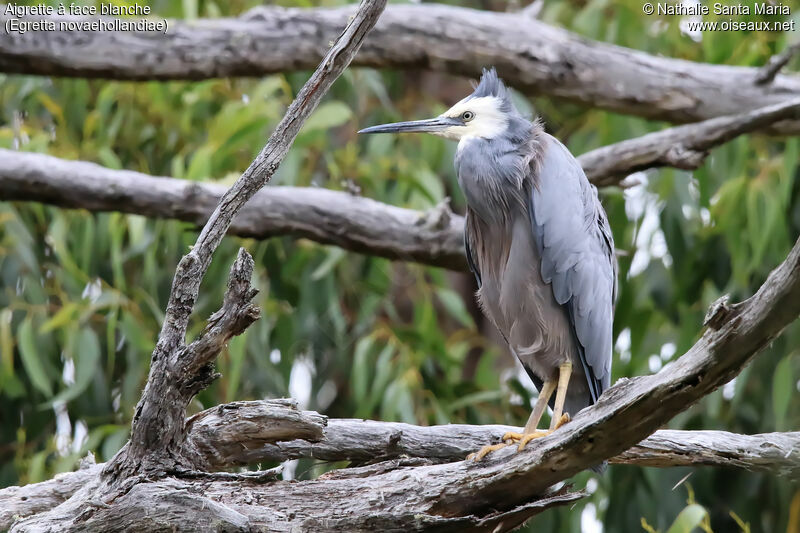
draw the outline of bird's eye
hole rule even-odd
[[[475,113],[471,111],[464,111],[461,116],[462,120],[466,122],[471,120],[475,117]]]

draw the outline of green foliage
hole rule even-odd
[[[707,533],[714,533],[711,525],[709,511],[697,503],[696,504],[694,492],[689,484],[686,485],[689,495],[686,506],[682,509],[665,533],[689,533],[700,531]],[[734,521],[737,527],[742,533],[750,533],[750,525],[744,521],[734,512],[730,510],[729,515]],[[641,527],[647,533],[659,533],[659,531],[649,524],[645,518],[641,518]]]
[[[196,335],[221,301],[227,271],[241,245],[256,258],[256,283],[264,318],[230,344],[217,363],[223,377],[197,398],[192,410],[231,400],[300,395],[305,406],[336,417],[360,417],[421,423],[524,423],[529,411],[530,385],[503,349],[487,340],[492,331],[476,310],[464,274],[354,254],[285,236],[268,240],[226,239],[216,254],[203,287],[189,335]],[[189,224],[114,213],[95,214],[24,203],[1,203],[0,220],[0,486],[40,481],[72,467],[88,449],[106,461],[124,444],[161,322],[174,268],[197,235]],[[679,356],[696,341],[707,305],[726,292],[735,300],[748,298],[786,254],[800,232],[799,139],[746,136],[714,150],[704,167],[692,173],[669,169],[648,172],[635,189],[601,191],[621,255],[613,378],[651,373]],[[251,79],[134,83],[0,76],[0,145],[158,175],[231,184],[258,151],[307,76],[305,72]],[[428,72],[406,73],[351,69],[342,77],[302,131],[272,184],[351,189],[354,184],[364,196],[415,209],[428,209],[450,195],[456,211],[464,208],[452,166],[454,147],[441,139],[418,136],[356,138],[355,131],[368,124],[434,115],[470,87],[466,81]],[[795,487],[783,479],[739,471],[700,469],[692,474],[698,497],[688,505],[672,488],[687,469],[662,470],[615,466],[599,479],[590,501],[536,517],[529,530],[575,532],[581,529],[581,511],[591,504],[608,531],[638,531],[643,515],[661,532],[696,523],[701,510],[717,530],[786,531]],[[735,65],[759,65],[787,41],[773,34],[708,33],[698,43],[680,32],[678,18],[642,17],[640,1],[562,1],[545,2],[542,19],[589,37],[668,56]],[[751,433],[798,429],[799,327],[793,324],[733,382],[672,420],[671,427]],[[518,94],[517,101],[541,114],[551,131],[576,153],[667,127],[663,124]],[[156,1],[155,12],[170,17],[206,17],[240,13],[256,2]],[[307,477],[322,473],[326,465],[299,468]],[[591,476],[584,472],[573,481],[582,487]]]

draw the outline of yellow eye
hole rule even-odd
[[[466,111],[462,113],[461,118],[462,120],[466,122],[470,121],[475,118],[475,113],[471,111]]]

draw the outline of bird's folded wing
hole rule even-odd
[[[535,242],[541,256],[541,274],[544,281],[551,284],[556,301],[566,307],[572,327],[581,348],[581,359],[594,402],[609,385],[611,368],[613,311],[616,288],[616,263],[613,254],[613,240],[606,216],[598,199],[596,189],[588,182],[582,169],[570,152],[555,138],[546,134],[543,155],[531,189],[530,202],[531,223]]]

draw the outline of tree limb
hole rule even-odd
[[[756,84],[762,85],[767,84],[773,81],[782,68],[786,66],[793,57],[795,55],[800,52],[800,40],[789,46],[781,52],[772,56],[768,62],[758,73],[756,77]]]
[[[365,253],[396,259],[414,261],[464,271],[468,270],[463,250],[463,217],[453,216],[444,224],[428,224],[424,213],[392,206],[366,198],[319,188],[272,186],[258,191],[233,220],[228,233],[240,236],[263,239],[286,234]],[[202,226],[226,189],[220,185],[160,177],[152,177],[141,173],[108,169],[92,163],[68,161],[51,156],[0,149],[0,199],[34,201],[94,211],[118,211],[156,218],[174,218]]]
[[[772,272],[764,284],[754,296],[737,305],[717,307],[718,319],[686,354],[654,375],[620,380],[607,390],[595,405],[582,411],[569,423],[551,435],[540,439],[518,454],[510,448],[494,453],[482,462],[465,461],[423,466],[403,466],[364,477],[348,476],[346,472],[324,479],[298,483],[275,482],[267,488],[214,481],[202,485],[206,498],[242,512],[256,522],[292,511],[285,527],[310,525],[318,531],[346,530],[364,531],[378,527],[385,529],[426,529],[442,518],[487,517],[495,513],[514,512],[548,491],[551,486],[600,461],[619,454],[644,439],[676,414],[734,377],[752,358],[800,314],[800,244],[799,240],[782,264]],[[99,509],[85,522],[87,526],[115,523],[113,509]],[[141,491],[155,491],[174,481],[164,481],[136,485],[137,499],[145,496]],[[25,524],[49,523],[47,515],[38,515]],[[475,530],[461,524],[462,530]],[[129,501],[127,494],[118,501]]]
[[[631,448],[691,404],[728,381],[800,314],[800,240],[753,297],[737,305],[717,305],[706,331],[688,352],[655,375],[617,381],[593,406],[578,413],[570,423],[518,453],[508,447],[478,463],[462,461],[439,464],[410,465],[401,461],[337,472],[322,479],[298,483],[192,477],[200,460],[201,447],[187,442],[183,414],[190,395],[213,377],[213,368],[203,362],[212,358],[203,350],[187,350],[184,341],[186,323],[211,254],[227,230],[239,208],[270,177],[310,109],[350,58],[383,4],[366,0],[345,35],[304,89],[259,157],[224,197],[199,236],[196,247],[179,264],[161,336],[153,356],[147,385],[135,414],[131,440],[104,469],[63,504],[14,524],[12,531],[45,530],[125,530],[193,528],[245,531],[257,528],[284,531],[295,529],[322,531],[424,530],[457,531],[484,530],[507,531],[542,509],[582,497],[554,486],[577,472]],[[233,268],[225,305],[208,335],[210,345],[252,318],[249,258],[243,253]],[[228,305],[228,298],[240,298],[235,305]],[[231,320],[224,319],[229,311],[237,316]],[[181,374],[199,368],[196,375]]]
[[[530,94],[543,94],[599,108],[679,123],[692,122],[753,109],[800,97],[800,76],[777,75],[769,85],[753,83],[761,71],[756,68],[706,64],[661,57],[590,40],[518,14],[495,13],[441,5],[393,5],[388,8],[355,60],[355,65],[397,69],[428,69],[475,77],[483,66],[494,65],[509,84]],[[0,72],[136,80],[197,79],[232,76],[250,76],[315,67],[353,13],[353,6],[331,9],[284,9],[276,7],[259,7],[238,18],[171,21],[166,34],[126,32],[33,32],[5,35],[0,41]],[[775,130],[788,135],[800,131],[798,121],[775,126]],[[0,7],[0,23],[6,19]],[[54,17],[58,21],[76,17]]]
[[[107,480],[125,480],[137,476],[162,476],[164,472],[194,469],[194,458],[183,453],[185,409],[192,397],[211,383],[217,376],[213,369],[213,361],[222,345],[233,335],[240,333],[260,315],[250,303],[256,292],[249,285],[254,261],[243,249],[232,269],[223,308],[212,316],[209,325],[200,337],[188,346],[184,344],[189,318],[198,295],[200,285],[214,252],[243,205],[265,185],[277,169],[303,125],[334,81],[348,65],[385,7],[386,0],[363,0],[357,12],[289,107],[262,150],[244,173],[224,194],[202,229],[191,251],[181,259],[176,270],[161,332],[152,356],[148,380],[134,415],[130,439],[103,471]]]
[[[198,413],[187,420],[185,446],[191,447],[200,459],[196,466],[209,471],[248,464],[304,458],[335,462],[373,463],[390,461],[420,459],[433,463],[459,461],[486,443],[498,442],[507,431],[520,431],[519,427],[496,425],[475,426],[456,424],[423,427],[408,424],[354,419],[331,419],[312,411],[300,411],[293,400],[264,400],[224,404]],[[698,466],[731,467],[800,479],[800,432],[742,435],[721,431],[693,431],[659,430],[638,444],[610,459],[610,463],[657,467]],[[99,474],[100,466],[92,465],[75,472],[58,475],[55,479],[23,487],[0,488],[0,529],[11,527],[15,515],[23,517],[54,508]],[[266,471],[266,477],[260,473],[233,474],[200,472],[197,476],[180,476],[187,479],[224,480],[262,483],[276,480],[274,471]],[[366,469],[357,469],[362,476]],[[328,478],[338,475],[330,472]]]
[[[592,181],[596,186],[617,185],[621,179],[635,171],[664,166],[692,170],[700,167],[708,155],[708,151],[741,135],[784,121],[800,118],[800,97],[788,101],[739,114],[711,119],[697,123],[674,127],[590,151],[577,158]]]
[[[269,400],[227,404],[195,414],[186,441],[207,452],[206,461],[208,468],[215,469],[265,462],[309,458],[332,462],[347,461],[362,463],[409,457],[439,462],[459,461],[485,444],[499,442],[506,432],[519,432],[521,428],[510,426],[453,424],[430,426],[356,419],[329,419],[312,411],[299,411],[292,401]],[[694,431],[660,430],[609,461],[613,463],[661,467],[704,465],[739,468],[800,479],[800,432],[742,435],[721,431]],[[309,427],[313,433],[307,437]]]
[[[257,192],[232,221],[228,232],[235,235],[263,239],[286,234],[310,239],[325,244],[333,244],[352,251],[465,271],[467,267],[463,249],[463,217],[450,214],[446,217],[401,208],[345,193],[317,188],[271,187]],[[222,186],[104,168],[93,163],[69,161],[45,155],[0,149],[0,199],[34,201],[94,211],[120,211],[149,217],[178,219],[202,226],[225,190]],[[700,123],[671,128],[590,151],[577,158],[591,181],[598,186],[617,185],[627,175],[638,170],[662,166],[697,168],[711,148],[766,125],[797,116],[800,109],[800,99],[737,115],[706,120]]]

